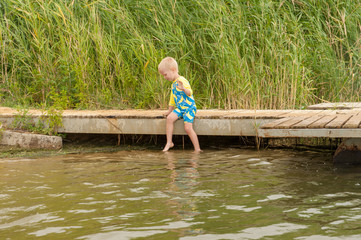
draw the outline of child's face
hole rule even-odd
[[[159,71],[161,75],[163,75],[164,78],[169,81],[174,81],[178,76],[177,71],[173,69],[163,69]]]

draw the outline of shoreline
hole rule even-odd
[[[131,135],[123,136],[119,145],[117,136],[111,135],[86,135],[82,136],[76,135],[71,135],[63,139],[63,147],[57,150],[41,149],[28,149],[17,147],[0,145],[0,159],[36,158],[57,156],[71,154],[80,154],[105,153],[123,151],[142,151],[144,150],[161,152],[165,143],[165,136],[161,135],[156,137],[149,135]],[[319,139],[316,141],[310,141],[310,139],[279,139],[265,140],[259,143],[258,148],[255,138],[221,137],[208,137],[200,136],[200,141],[202,150],[236,148],[248,150],[253,149],[256,151],[266,151],[269,149],[276,149],[284,151],[307,151],[324,152],[331,155],[337,147],[338,143],[329,141],[331,139]],[[187,136],[176,135],[174,138],[175,147],[171,150],[182,151],[193,151],[192,144]]]

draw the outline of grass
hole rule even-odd
[[[282,1],[260,0],[256,1],[206,0],[167,1],[163,0],[131,0],[113,1],[99,0],[75,1],[3,0],[0,4],[0,86],[1,104],[9,106],[52,106],[62,102],[62,108],[86,108],[90,109],[109,108],[167,108],[170,84],[157,74],[157,65],[164,56],[173,56],[178,60],[181,74],[191,81],[198,107],[230,109],[235,108],[266,109],[300,108],[314,103],[326,101],[359,101],[360,97],[361,15],[361,5],[358,1],[344,0],[328,0],[322,1],[308,0]]]

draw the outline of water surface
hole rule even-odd
[[[0,159],[0,239],[88,239],[92,240],[105,239],[205,239],[209,240],[218,239],[361,239],[361,172],[357,169],[340,169],[333,167],[329,153],[268,150],[223,149],[221,150],[207,150],[200,154],[184,151],[173,150],[166,154],[156,151],[125,151],[114,153],[78,154],[47,158],[29,159]]]

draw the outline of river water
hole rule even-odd
[[[158,151],[124,151],[113,153],[74,154],[48,158],[26,159],[0,159],[1,190],[0,195],[0,239],[88,239],[92,240],[133,239],[180,239],[185,240],[208,239],[361,239],[361,170],[356,168],[337,168],[332,165],[330,153],[300,151],[232,149],[208,149],[198,155],[188,151],[174,150],[164,154]]]

